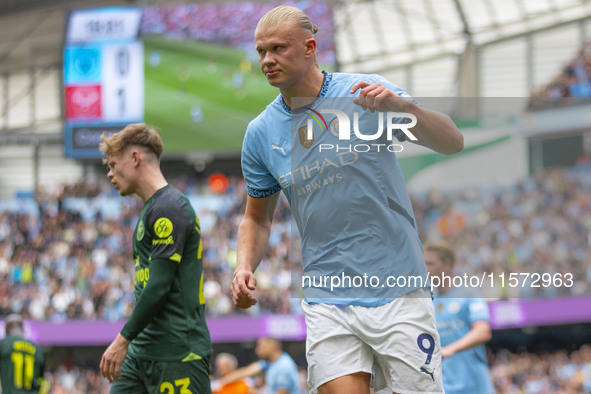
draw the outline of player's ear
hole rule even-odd
[[[316,40],[312,37],[308,37],[305,42],[306,52],[306,57],[308,57],[313,56],[316,52],[317,45]]]
[[[131,151],[132,161],[135,167],[137,167],[140,163],[141,157],[141,153],[139,149],[134,149]]]

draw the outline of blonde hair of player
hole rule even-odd
[[[158,132],[154,129],[142,123],[127,125],[123,130],[108,137],[104,134],[100,135],[103,142],[100,143],[99,148],[105,157],[103,159],[103,163],[107,164],[109,156],[118,154],[124,151],[131,146],[138,146],[143,148],[147,151],[153,153],[159,161],[163,152],[163,142]]]
[[[266,28],[273,27],[289,23],[293,24],[296,27],[310,32],[312,36],[318,32],[318,27],[312,23],[307,15],[301,10],[295,7],[287,6],[278,6],[267,12],[259,21],[256,28],[255,33]],[[314,54],[314,61],[317,67],[319,68],[316,54]]]
[[[441,261],[450,263],[452,267],[455,266],[456,260],[456,255],[453,249],[450,244],[446,241],[440,241],[436,242],[431,242],[426,244],[424,248],[425,252],[429,251],[436,253]]]

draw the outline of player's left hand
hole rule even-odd
[[[116,381],[121,375],[121,367],[128,351],[129,341],[120,334],[118,334],[116,338],[103,354],[100,364],[100,369],[104,377],[108,379],[109,383]]]
[[[451,347],[447,346],[443,346],[441,349],[441,353],[442,359],[453,356],[455,353],[455,352]]]
[[[370,83],[363,81],[359,81],[354,84],[350,91],[351,95],[361,88],[359,96],[353,100],[354,103],[361,106],[365,110],[369,109],[371,112],[378,111],[391,111],[400,110],[409,102],[391,90],[379,83]]]

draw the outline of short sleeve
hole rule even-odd
[[[242,172],[247,184],[247,191],[249,196],[257,198],[267,197],[282,189],[264,163],[262,152],[262,146],[261,141],[256,139],[257,135],[256,130],[254,126],[249,125],[243,141],[241,160]]]
[[[258,363],[260,367],[263,372],[266,372],[269,366],[269,363],[267,361],[263,360],[259,360]]]
[[[488,306],[485,300],[481,298],[471,298],[467,299],[468,303],[468,319],[471,325],[478,321],[490,321],[490,316]]]
[[[152,235],[152,248],[150,256],[151,259],[159,258],[172,260],[180,263],[185,244],[191,230],[195,223],[195,216],[192,217],[185,208],[185,202],[181,199],[165,200],[161,199],[156,202],[150,210],[146,225],[150,228]]]

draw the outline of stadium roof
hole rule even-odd
[[[591,1],[587,0],[380,0],[367,1],[341,0],[335,3],[335,20],[336,42],[340,67],[346,70],[351,64],[356,69],[378,71],[394,66],[399,66],[451,54],[460,54],[464,52],[466,44],[470,43],[476,46],[491,43],[591,17]]]
[[[467,43],[480,45],[591,17],[591,0],[332,0],[336,35],[337,59],[341,69],[347,70],[351,67],[359,71],[378,71],[394,66],[400,66],[445,55],[462,53]],[[133,5],[179,3],[183,1],[155,0],[1,0],[0,5],[0,72],[47,62],[59,62],[64,28],[64,10],[109,5]]]
[[[533,87],[548,82],[575,53],[583,41],[591,39],[591,0],[325,0],[332,6],[335,36],[337,68],[342,71],[377,72],[397,81],[416,96],[487,96],[503,95],[525,97]],[[82,8],[127,5],[175,4],[213,2],[208,0],[0,0],[0,130],[12,130],[0,137],[13,138],[32,131],[53,134],[61,132],[61,74],[66,11]],[[472,62],[481,70],[480,75],[470,79],[471,73],[458,65],[465,60],[471,60],[470,56],[463,56],[470,45],[476,48],[494,48]],[[541,38],[532,45],[506,45],[508,50],[497,51],[492,44],[520,37],[527,42],[538,31]],[[458,89],[460,77],[466,80],[468,89]],[[550,29],[563,25],[567,31],[562,33]],[[273,5],[282,3],[274,0]]]

